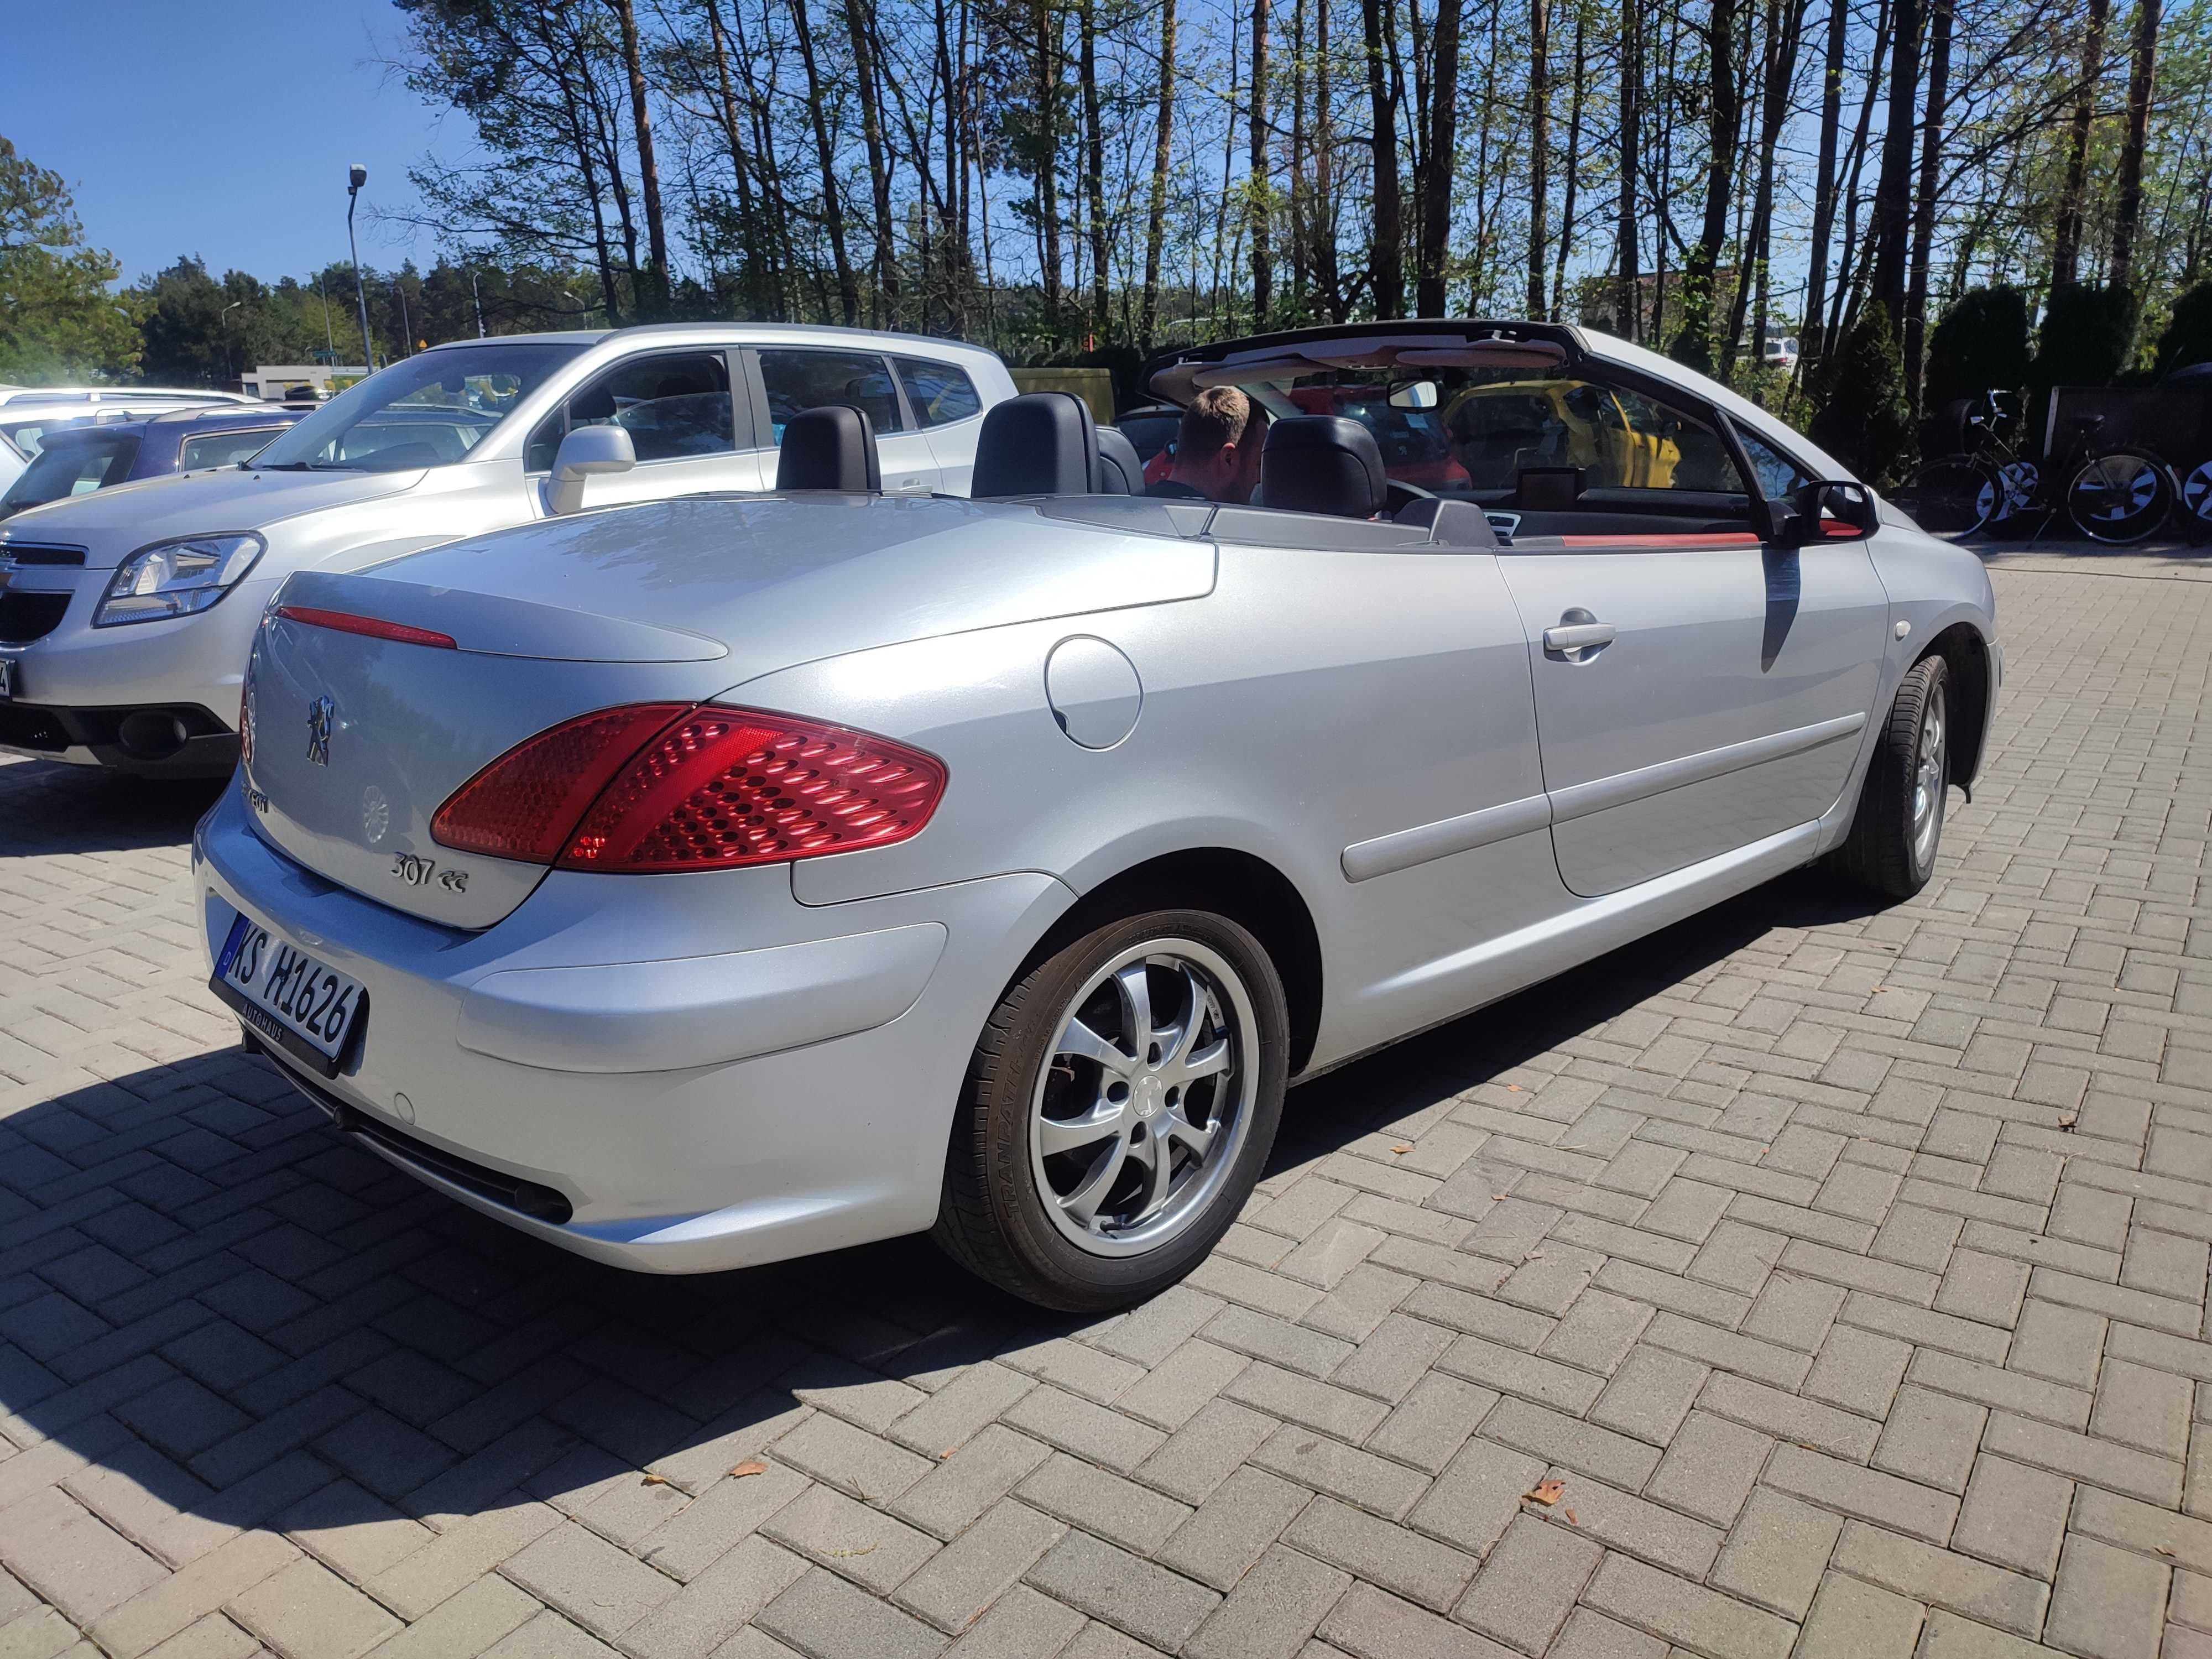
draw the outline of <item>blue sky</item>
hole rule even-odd
[[[370,207],[404,210],[414,199],[405,173],[428,149],[465,154],[471,135],[459,118],[439,118],[374,60],[398,51],[401,20],[389,0],[68,0],[10,9],[0,65],[0,131],[23,155],[61,173],[72,190],[88,241],[115,254],[127,283],[187,252],[202,254],[216,273],[234,267],[269,279],[347,257],[345,173],[357,161],[370,169],[359,221],[363,262],[380,266],[434,255],[431,241],[372,221]]]

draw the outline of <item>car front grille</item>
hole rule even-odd
[[[0,591],[0,644],[21,644],[33,641],[53,631],[61,622],[72,596],[67,592],[25,592],[9,589]]]
[[[87,562],[86,549],[58,544],[37,544],[8,542],[0,544],[0,561],[11,561],[19,566],[82,567]]]

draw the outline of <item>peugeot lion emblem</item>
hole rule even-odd
[[[309,703],[307,711],[308,740],[307,757],[313,764],[328,766],[330,743],[335,720],[335,706],[329,696],[316,697]]]

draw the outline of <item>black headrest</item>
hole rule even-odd
[[[970,494],[976,500],[1037,495],[1086,495],[1098,493],[1100,465],[1097,427],[1088,405],[1082,399],[1066,392],[1044,392],[1021,395],[993,406],[985,415],[978,437]]]
[[[1099,493],[1136,495],[1144,494],[1143,465],[1133,442],[1115,427],[1101,427],[1097,433],[1100,465]]]
[[[775,484],[777,491],[817,490],[873,493],[881,490],[880,459],[872,422],[866,411],[850,405],[831,404],[807,410],[786,422],[778,461]]]
[[[1388,477],[1376,441],[1366,425],[1348,416],[1300,416],[1274,420],[1265,441],[1255,506],[1364,519],[1372,517],[1388,505]]]

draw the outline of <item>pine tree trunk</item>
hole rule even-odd
[[[1057,171],[1059,148],[1058,98],[1060,77],[1058,33],[1061,23],[1053,9],[1053,0],[1034,0],[1032,12],[1036,52],[1036,69],[1037,109],[1040,127],[1037,162],[1038,220],[1045,326],[1055,339],[1062,334],[1063,314],[1062,269]]]
[[[874,43],[874,27],[872,0],[843,0],[854,66],[854,89],[860,100],[865,144],[870,168],[874,214],[874,276],[878,296],[871,309],[888,325],[896,325],[899,319],[900,282],[895,248],[895,226]]]
[[[1577,4],[1574,12],[1573,65],[1561,226],[1556,244],[1547,318],[1555,324],[1564,318],[1564,288],[1565,271],[1576,232],[1580,149],[1586,86],[1586,33],[1583,9]]]
[[[1341,288],[1337,253],[1334,192],[1334,129],[1332,103],[1331,13],[1335,0],[1316,0],[1315,115],[1313,144],[1313,173],[1309,215],[1313,225],[1315,282],[1321,304],[1331,322],[1341,323],[1348,313]]]
[[[1389,70],[1396,52],[1394,25],[1389,39],[1385,36],[1382,0],[1361,0],[1367,59],[1367,75],[1372,113],[1371,133],[1374,228],[1370,264],[1375,315],[1379,319],[1395,319],[1403,313],[1402,229],[1396,94]]]
[[[1104,153],[1100,102],[1096,69],[1097,0],[1082,0],[1079,15],[1081,59],[1081,85],[1085,136],[1085,167],[1092,276],[1092,327],[1095,341],[1103,341],[1109,327],[1109,226],[1106,218],[1103,179]]]
[[[2121,159],[2118,204],[2115,216],[2111,259],[2111,281],[2116,288],[2129,289],[2132,279],[2135,249],[2140,229],[2143,173],[2148,117],[2154,84],[2157,46],[2161,20],[2162,0],[2138,0],[2127,108],[2127,128]]]
[[[730,156],[738,204],[738,222],[744,243],[741,252],[745,308],[753,318],[763,317],[769,311],[762,280],[761,258],[765,240],[760,236],[751,183],[750,169],[738,120],[736,99],[730,75],[726,39],[720,15],[720,0],[705,0],[711,53],[716,74],[717,116]]]
[[[1929,277],[1935,233],[1954,23],[1954,0],[1931,0],[1930,50],[1905,324],[1904,357],[1907,395],[1916,416],[1923,408],[1923,377],[1928,319]]]
[[[2087,156],[2094,120],[2096,92],[2102,71],[2104,50],[2111,0],[2088,0],[2084,21],[2081,80],[2072,114],[2067,162],[2054,228],[2051,288],[2055,289],[2075,281],[2085,204]]]
[[[1707,29],[1709,76],[1709,138],[1705,204],[1700,238],[1683,266],[1681,289],[1682,319],[1670,350],[1675,358],[1694,368],[1705,368],[1712,363],[1712,303],[1715,276],[1727,235],[1741,113],[1741,90],[1735,63],[1735,0],[1713,0]]]
[[[643,204],[646,214],[651,274],[645,284],[650,295],[640,295],[639,309],[652,316],[665,313],[669,299],[669,264],[659,181],[653,140],[647,88],[633,0],[611,0],[619,27],[623,56],[627,74]]]
[[[1918,100],[1923,0],[1897,0],[1892,46],[1887,124],[1870,223],[1875,249],[1870,297],[1886,306],[1893,325],[1901,323],[1905,309],[1916,104]]]
[[[1831,0],[1827,20],[1806,307],[1800,332],[1800,374],[1821,357],[1830,241],[1833,228],[1849,0]]]
[[[1639,0],[1620,0],[1619,118],[1620,135],[1620,164],[1617,239],[1618,295],[1614,325],[1620,337],[1634,342],[1642,336],[1642,306],[1639,250],[1642,229],[1638,204],[1638,169],[1642,160],[1640,135],[1642,40]]]
[[[1529,237],[1527,291],[1528,315],[1540,319],[1546,312],[1546,246],[1547,230],[1549,149],[1548,0],[1528,0],[1529,153]],[[1571,172],[1574,162],[1574,144],[1571,137],[1566,160]]]
[[[1175,109],[1175,57],[1176,44],[1176,0],[1163,0],[1160,41],[1160,64],[1152,172],[1148,212],[1145,274],[1139,344],[1148,356],[1152,350],[1157,323],[1168,185],[1172,157],[1172,129]]]
[[[1252,73],[1249,112],[1249,171],[1248,178],[1252,234],[1251,262],[1254,287],[1254,328],[1261,331],[1267,326],[1272,299],[1273,270],[1270,237],[1272,197],[1267,155],[1268,38],[1269,0],[1254,0],[1252,30]]]
[[[789,0],[805,76],[822,184],[824,218],[830,242],[843,325],[857,326],[860,304],[858,286],[848,249],[832,143],[828,126],[825,103],[806,0]]]
[[[1451,225],[1462,20],[1462,0],[1439,0],[1433,27],[1428,133],[1426,137],[1420,235],[1420,264],[1416,314],[1428,318],[1448,315],[1447,275]]]

